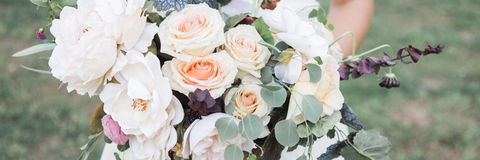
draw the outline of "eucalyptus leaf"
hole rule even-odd
[[[263,122],[261,118],[259,116],[248,113],[240,122],[238,125],[239,129],[239,132],[242,136],[243,137],[249,140],[254,140],[259,137],[263,130]]]
[[[39,53],[45,51],[53,50],[56,45],[55,43],[42,43],[44,44],[39,44],[28,48],[18,52],[12,55],[12,57],[20,57],[34,54]]]
[[[224,31],[226,32],[231,28],[232,28],[245,18],[249,13],[241,13],[236,15],[235,15],[231,17],[228,17],[225,21]]]
[[[36,69],[28,67],[21,65],[22,68],[35,72],[39,73],[48,74],[53,74],[49,71]]]
[[[295,122],[294,123],[292,119],[287,119],[289,120],[283,120],[278,122],[275,126],[275,136],[277,140],[281,145],[291,147],[298,143],[298,142],[300,138],[297,132],[296,127],[297,126]]]
[[[264,21],[262,17],[256,19],[251,25],[255,27],[257,31],[265,42],[269,42],[268,43],[273,45],[274,44],[274,40],[273,36],[272,36],[268,26]]]
[[[325,135],[330,131],[328,130],[332,130],[336,123],[337,124],[341,119],[341,113],[338,111],[334,111],[332,115],[323,117],[316,123],[312,129],[312,132],[315,136],[320,137]],[[335,133],[334,129],[333,131],[333,135]]]
[[[273,107],[278,107],[282,106],[284,102],[285,102],[287,97],[287,93],[285,89],[279,85],[274,82],[270,82],[272,83],[267,84],[267,86],[274,86],[281,87],[279,90],[273,91],[263,87],[262,88],[260,92],[262,99],[268,104]]]
[[[217,128],[218,132],[219,139],[222,141],[228,141],[233,139],[237,137],[238,135],[238,128],[236,123],[234,119],[234,117],[224,117],[220,118],[216,121],[215,126]]]
[[[307,123],[305,123],[303,123],[297,126],[297,132],[300,138],[306,138],[312,134],[312,129],[310,129],[316,124],[310,123],[307,120]],[[309,123],[308,126],[307,128],[307,124],[308,123]]]
[[[272,82],[272,77],[273,79],[272,72],[269,66],[265,66],[265,67],[261,69],[261,77],[260,79],[263,84],[267,84],[271,82]]]
[[[386,137],[381,136],[376,130],[370,130],[366,131],[361,129],[355,136],[353,141],[353,145],[357,150],[351,147],[350,146],[342,149],[341,154],[345,159],[358,159],[363,160],[363,159],[367,160],[371,159],[378,160],[389,160],[387,153],[390,149],[391,144]]]
[[[150,13],[151,12],[152,12],[154,5],[153,7],[154,2],[152,1],[146,1],[143,7],[146,11]]]
[[[48,8],[49,7],[48,2],[48,0],[30,0],[32,3],[38,6],[40,6]]]
[[[322,71],[320,67],[321,66],[315,65],[317,64],[313,64],[309,63],[311,64],[305,64],[305,65],[307,68],[309,75],[311,84],[312,83],[318,83],[316,82],[320,81],[322,75]]]
[[[65,5],[66,6],[76,7],[77,5],[77,0],[52,0],[52,2],[57,2],[57,3],[62,9]]]
[[[234,101],[237,96],[235,93],[229,101],[229,102],[225,107],[225,111],[227,114],[231,114],[233,113],[235,109],[235,105]]]
[[[229,160],[243,160],[244,156],[243,151],[236,145],[238,144],[229,144],[225,149],[224,155],[224,159]]]
[[[271,85],[257,84],[260,86],[270,91],[278,91],[282,89],[284,87],[279,86]]]
[[[311,95],[302,95],[303,97],[302,104],[302,108],[305,119],[313,123],[317,123],[323,111],[323,105],[315,96]]]
[[[301,156],[296,159],[297,160],[307,160],[307,158],[303,153]]]

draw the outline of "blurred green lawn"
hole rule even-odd
[[[480,62],[480,56],[477,52],[480,38],[480,1],[472,0],[416,0],[392,1],[376,0],[375,13],[367,38],[360,50],[365,51],[382,44],[390,44],[396,50],[410,44],[419,47],[427,40],[432,44],[442,44],[447,46],[442,54],[421,57],[419,63],[407,65],[399,64],[394,68],[394,72],[400,79],[401,87],[396,89],[386,89],[378,87],[378,81],[384,72],[378,75],[365,75],[356,80],[342,81],[341,88],[347,103],[351,106],[368,129],[376,129],[393,143],[389,154],[392,159],[480,159],[480,154],[480,126],[480,73],[477,66]],[[59,89],[60,82],[50,75],[36,73],[23,69],[20,65],[36,68],[48,69],[47,61],[37,57],[50,55],[44,52],[38,56],[11,58],[12,53],[42,42],[35,37],[36,30],[46,24],[47,10],[38,9],[27,0],[2,0],[0,6],[0,159],[75,159],[81,154],[78,148],[87,142],[88,130],[91,115],[97,105],[101,103],[97,97],[80,96],[74,92],[68,95],[64,85]],[[98,159],[104,144],[100,139],[96,150],[90,155],[91,159]],[[327,9],[329,1],[322,4]],[[383,53],[379,52],[373,55],[379,56]],[[47,33],[48,39],[53,37]]]

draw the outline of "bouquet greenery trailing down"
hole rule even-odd
[[[399,50],[395,58],[392,46],[386,44],[357,55],[354,47],[352,55],[344,58],[337,40],[348,35],[355,37],[353,32],[348,32],[335,39],[331,31],[335,27],[328,23],[324,9],[316,5],[310,7],[308,17],[300,17],[295,10],[284,6],[276,6],[277,1],[261,0],[246,4],[232,0],[31,0],[36,6],[49,8],[46,25],[37,31],[36,36],[45,43],[28,48],[13,55],[17,57],[53,50],[48,63],[51,70],[42,70],[21,66],[29,70],[52,75],[66,85],[69,93],[74,90],[81,95],[98,96],[103,103],[94,111],[91,122],[89,142],[81,148],[82,152],[79,159],[86,159],[100,136],[104,135],[105,142],[117,144],[118,151],[111,153],[117,159],[124,159],[126,151],[136,159],[230,159],[234,160],[251,159],[279,159],[283,150],[294,151],[299,145],[305,147],[303,154],[296,159],[331,159],[342,156],[346,159],[389,159],[390,142],[373,129],[369,130],[357,120],[357,116],[345,102],[339,87],[339,80],[357,79],[364,74],[378,74],[382,67],[390,68],[378,85],[388,88],[399,87],[400,83],[392,71],[398,59],[405,64],[413,63],[404,59],[409,56],[416,64],[421,55],[440,54],[445,47],[424,42],[425,50],[410,45]],[[318,157],[312,157],[314,141],[324,136],[339,139]],[[386,47],[391,51],[378,58],[365,56]],[[336,123],[343,123],[356,131],[348,134],[337,128]],[[47,37],[43,32],[48,28],[54,37]]]

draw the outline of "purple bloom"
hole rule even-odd
[[[102,127],[103,125],[105,135],[111,140],[115,143],[121,145],[125,145],[125,144],[128,140],[128,135],[125,134],[121,129],[117,121],[113,120],[111,117],[111,115],[106,115],[101,119],[102,123]]]
[[[400,84],[398,80],[395,75],[396,74],[391,73],[387,73],[381,80],[382,81],[378,84],[382,87],[386,87],[388,89],[393,88],[391,87],[396,88],[400,86]]]
[[[216,103],[215,99],[211,96],[208,90],[209,89],[202,90],[198,88],[193,92],[190,92],[188,96],[189,100],[188,104],[193,111],[197,111],[201,114],[200,115],[204,116],[208,115],[208,114],[210,110]]]
[[[37,31],[36,33],[36,37],[43,41],[47,38],[46,37],[43,33],[43,31]]]

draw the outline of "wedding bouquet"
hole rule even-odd
[[[226,159],[230,160],[279,159],[282,150],[294,151],[299,145],[305,147],[305,152],[298,159],[312,159],[312,145],[320,137],[338,138],[338,142],[332,145],[317,159],[332,159],[341,155],[347,159],[389,159],[387,154],[391,143],[374,130],[364,130],[365,126],[356,120],[356,114],[344,102],[344,98],[339,88],[340,80],[356,79],[363,74],[379,73],[380,67],[390,67],[389,71],[379,84],[383,87],[392,88],[400,85],[391,69],[397,59],[407,64],[403,59],[408,56],[416,63],[421,55],[436,54],[442,52],[444,46],[425,44],[428,48],[421,50],[411,45],[399,50],[396,59],[385,53],[380,59],[364,56],[389,45],[382,45],[364,53],[344,58],[337,40],[351,33],[351,31],[335,39],[331,31],[335,27],[327,22],[326,15],[320,6],[310,6],[308,17],[303,17],[287,6],[276,6],[276,1],[256,1],[246,6],[241,1],[221,0],[151,0],[30,0],[36,5],[48,8],[50,12],[49,24],[38,31],[36,36],[45,42],[14,54],[18,57],[53,49],[48,62],[51,70],[47,71],[24,67],[34,71],[51,74],[65,84],[69,93],[74,90],[81,95],[98,96],[103,103],[94,111],[91,122],[89,142],[81,148],[82,153],[79,159],[86,159],[100,136],[104,135],[105,142],[117,144],[118,152],[111,153],[118,159],[123,159],[121,152],[128,151],[137,159]],[[340,122],[356,130],[348,135],[334,125]],[[43,33],[49,27],[54,39],[50,41]],[[407,51],[408,55],[403,55],[401,51]]]

